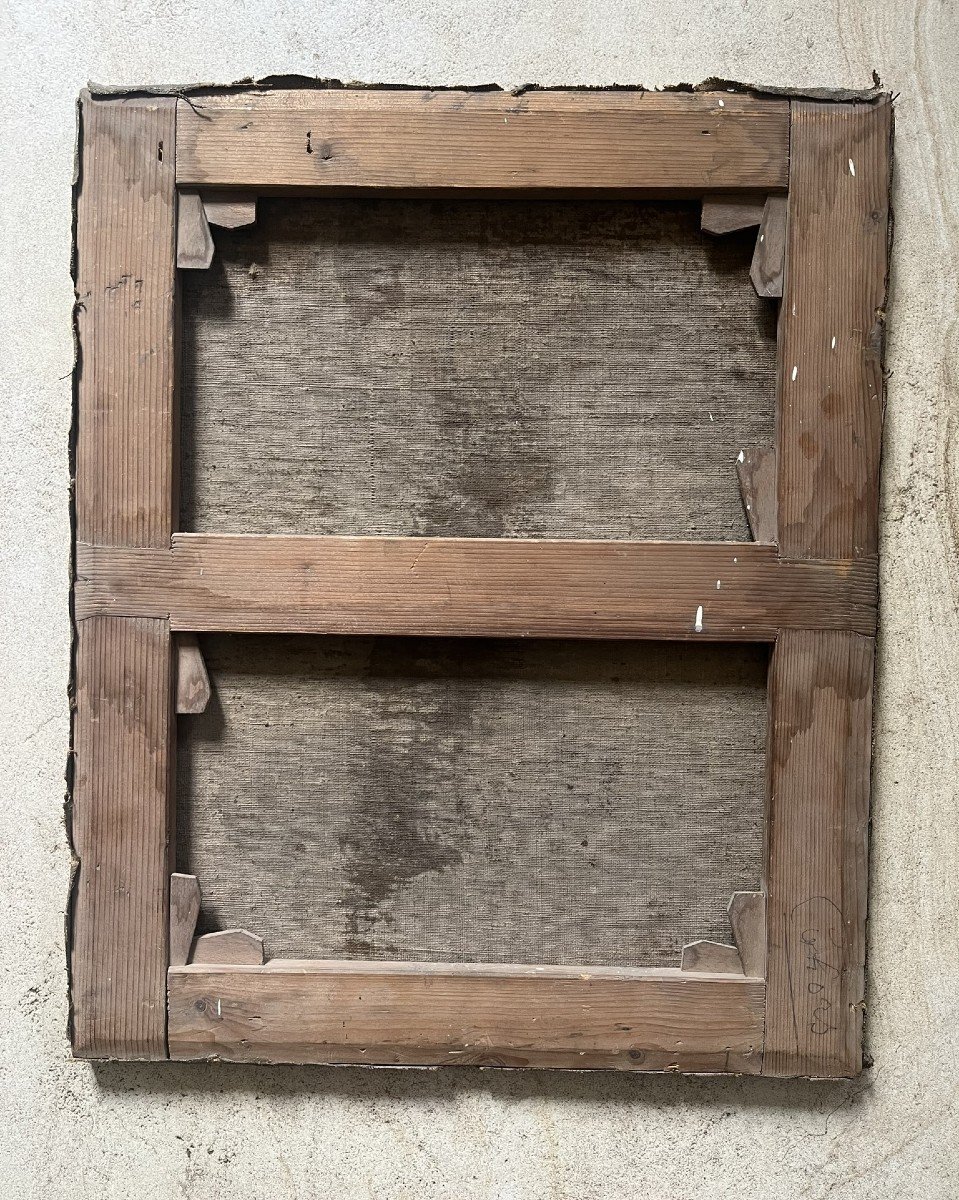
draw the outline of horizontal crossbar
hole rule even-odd
[[[503,636],[774,641],[782,629],[840,629],[872,635],[876,621],[876,570],[874,560],[831,562],[783,560],[774,546],[761,544],[176,534],[171,549],[77,546],[76,615],[79,620],[96,615],[169,618],[173,630],[458,636]]]

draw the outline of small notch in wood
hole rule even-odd
[[[246,930],[234,929],[201,935],[194,943],[190,964],[252,965],[262,966],[264,962],[264,949],[262,939]]]
[[[248,226],[255,224],[257,200],[256,196],[241,192],[225,191],[203,195],[202,200],[203,208],[209,225],[232,229]]]
[[[176,639],[177,654],[176,669],[176,710],[178,714],[198,714],[204,712],[211,698],[212,690],[209,677],[196,635],[191,633],[180,633]]]
[[[762,298],[781,298],[783,294],[783,281],[785,261],[787,212],[787,197],[777,195],[767,197],[750,270],[750,278],[757,295]]]
[[[742,449],[737,459],[736,468],[744,510],[753,540],[758,543],[776,544],[778,534],[777,463],[775,448],[750,446]]]
[[[750,193],[733,193],[731,194],[708,194],[703,197],[701,220],[701,230],[706,233],[719,236],[761,225],[765,207],[765,197],[759,197]]]
[[[201,895],[197,878],[192,875],[173,873],[170,882],[169,953],[169,966],[182,966],[188,962],[200,909]]]
[[[214,247],[212,235],[202,199],[198,191],[182,190],[177,193],[177,267],[181,269],[208,269],[212,262]]]

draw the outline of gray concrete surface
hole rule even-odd
[[[343,0],[323,5],[245,0],[208,5],[189,0],[7,0],[0,6],[2,478],[0,614],[0,820],[3,866],[0,906],[0,1197],[577,1197],[951,1198],[959,1194],[957,900],[959,739],[958,398],[959,18],[954,0],[619,1],[518,3]],[[72,1061],[67,1050],[63,914],[70,862],[60,812],[67,738],[67,453],[71,370],[70,193],[76,93],[90,79],[106,83],[221,81],[276,72],[407,83],[665,84],[719,76],[793,87],[869,85],[873,70],[898,94],[895,247],[890,332],[883,527],[883,616],[876,734],[868,1034],[875,1067],[851,1085],[548,1074],[114,1066],[98,1069]]]

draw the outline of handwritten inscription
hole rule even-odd
[[[841,1011],[844,964],[844,924],[841,909],[826,897],[814,897],[796,906],[789,914],[786,933],[790,994],[797,1044],[801,1047],[809,1034],[819,1039],[842,1027]]]

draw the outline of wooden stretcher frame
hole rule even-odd
[[[890,98],[838,103],[732,93],[533,92],[258,89],[184,97],[83,95],[76,229],[78,362],[75,462],[75,625],[72,833],[77,861],[70,921],[72,1044],[77,1057],[401,1064],[475,1064],[851,1077],[861,1070],[872,686],[877,607],[878,501],[892,112]],[[737,466],[755,542],[677,543],[258,536],[178,533],[177,265],[205,266],[212,252],[208,221],[243,223],[258,195],[299,193],[508,194],[599,189],[644,196],[703,196],[703,227],[714,232],[760,224],[752,275],[759,294],[780,295],[776,445],[744,450]],[[176,713],[202,704],[206,681],[194,633],[205,630],[739,640],[770,643],[766,866],[761,890],[731,899],[732,944],[693,943],[674,970],[332,961],[263,963],[250,935],[212,935],[188,963],[200,895],[194,879],[172,876]]]

